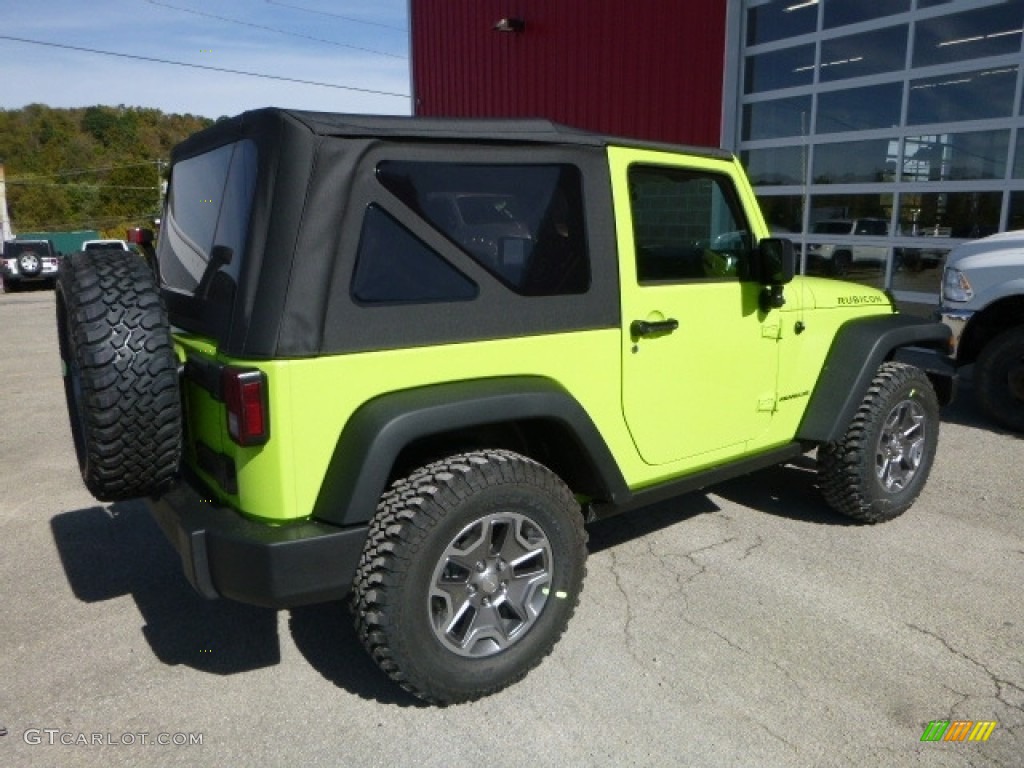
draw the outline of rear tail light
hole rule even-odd
[[[154,239],[154,234],[152,230],[143,228],[127,228],[126,237],[128,242],[140,245],[149,245],[153,243]]]
[[[226,405],[228,431],[232,440],[241,446],[252,446],[265,444],[269,438],[269,410],[267,392],[267,378],[261,370],[227,367],[222,372],[221,387],[224,401]]]

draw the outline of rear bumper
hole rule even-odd
[[[180,482],[175,488],[149,503],[155,519],[180,556],[186,578],[198,592],[206,598],[227,597],[244,603],[277,608],[340,599],[349,592],[368,531],[365,525],[342,528],[310,521],[278,526],[248,520],[230,508],[211,503],[186,482]]]
[[[55,281],[57,277],[57,271],[47,272],[43,272],[30,276],[17,272],[12,273],[4,269],[0,274],[0,278],[9,284],[18,283],[40,283],[45,282],[50,283]]]
[[[59,269],[59,259],[52,257],[44,257],[41,261],[39,270],[31,274],[27,274],[20,269],[15,258],[6,258],[0,259],[0,273],[5,281],[12,282],[31,282],[52,281],[56,280]]]

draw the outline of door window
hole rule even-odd
[[[633,165],[629,172],[638,280],[642,283],[663,281],[728,280],[743,279],[750,274],[751,238],[748,226],[740,211],[729,180],[718,175],[697,171]]]

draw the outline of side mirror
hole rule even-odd
[[[758,243],[758,253],[757,257],[759,266],[760,282],[766,285],[783,285],[791,282],[795,274],[795,253],[792,243],[789,239],[772,237],[763,239]]]
[[[786,303],[782,287],[792,281],[796,272],[795,254],[792,243],[788,238],[765,238],[759,242],[756,256],[759,278],[764,287],[760,296],[761,309],[765,312],[780,308]]]

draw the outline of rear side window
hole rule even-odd
[[[462,301],[474,299],[478,293],[476,284],[407,230],[377,205],[370,205],[364,217],[351,293],[358,302],[366,304],[396,304]]]
[[[585,229],[580,171],[574,166],[562,164],[528,165],[469,164],[409,161],[383,161],[376,167],[379,183],[507,286],[521,295],[540,296],[586,293],[591,283]]]
[[[249,140],[242,140],[182,161],[174,165],[158,250],[161,278],[166,289],[193,296],[202,285],[204,295],[198,298],[214,299],[220,292],[206,290],[218,280],[235,286],[240,271],[255,184],[257,155],[255,144]]]

